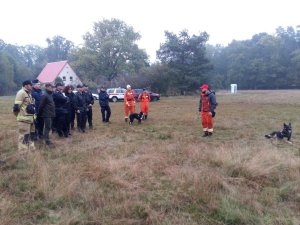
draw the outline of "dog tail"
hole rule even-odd
[[[269,135],[265,135],[265,137],[269,139],[273,137],[272,136],[268,134]]]

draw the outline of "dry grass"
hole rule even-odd
[[[300,224],[300,144],[299,140],[300,112],[300,91],[258,91],[256,92],[241,92],[235,96],[224,93],[217,93],[219,104],[215,121],[215,134],[212,138],[204,139],[200,137],[201,133],[200,121],[197,113],[198,97],[177,97],[163,98],[158,102],[152,103],[149,120],[140,125],[129,126],[123,122],[123,103],[111,103],[112,111],[112,124],[105,125],[100,122],[100,115],[98,104],[94,105],[95,128],[85,134],[73,133],[72,138],[65,140],[52,136],[57,147],[50,149],[38,142],[39,150],[21,157],[17,153],[15,117],[10,113],[13,98],[0,98],[0,112],[2,116],[0,136],[1,145],[0,158],[7,158],[8,164],[0,169],[0,224],[6,225],[25,224],[80,224],[91,225],[110,224],[114,225],[163,224],[196,224],[214,225],[221,224],[265,224],[269,225],[278,224]],[[293,122],[293,145],[285,142],[264,140],[264,134],[281,128],[282,122]]]

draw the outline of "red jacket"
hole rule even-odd
[[[140,94],[138,98],[138,101],[143,102],[141,103],[146,102],[150,102],[150,96],[148,92],[144,92]]]

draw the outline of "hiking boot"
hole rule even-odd
[[[128,118],[125,118],[125,122],[128,122]]]
[[[206,130],[202,136],[203,137],[208,137],[209,136],[209,132],[207,131]]]
[[[212,136],[214,134],[212,132],[208,132],[208,136]]]
[[[51,146],[54,144],[49,140],[46,140],[45,143],[46,145]]]

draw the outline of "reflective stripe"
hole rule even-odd
[[[208,132],[213,132],[213,128],[209,129],[208,128]]]
[[[208,128],[203,128],[203,131],[208,131]]]

